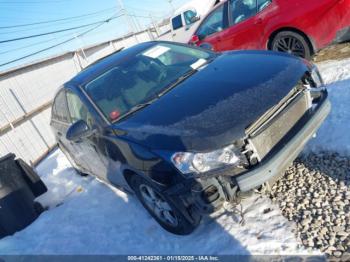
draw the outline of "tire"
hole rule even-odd
[[[157,222],[167,231],[177,235],[187,235],[193,232],[197,228],[199,224],[201,219],[201,215],[196,215],[195,222],[192,222],[187,219],[173,203],[175,201],[163,194],[150,182],[137,175],[133,175],[131,179],[131,185],[137,197],[141,203],[144,207]],[[150,195],[150,190],[154,191]],[[152,198],[152,194],[156,196]],[[163,208],[163,211],[158,210]]]
[[[277,34],[272,40],[270,45],[270,49],[274,51],[284,52],[300,57],[310,60],[312,55],[312,49],[309,43],[308,39],[307,39],[302,35],[296,32],[292,31],[282,31]]]

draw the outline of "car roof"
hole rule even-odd
[[[79,86],[84,84],[92,80],[120,62],[129,57],[131,57],[161,42],[157,41],[147,42],[141,43],[121,51],[119,50],[106,57],[101,59],[90,65],[80,72],[74,77],[63,85],[66,86]]]

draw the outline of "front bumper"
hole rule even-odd
[[[264,162],[263,162],[251,171],[237,177],[236,179],[239,189],[244,192],[255,188],[268,181],[275,180],[284,173],[284,172],[300,153],[305,145],[316,132],[331,111],[331,105],[328,99],[325,99],[318,109],[304,126],[300,130],[297,134],[292,137],[280,151]]]
[[[265,158],[256,166],[251,169],[239,174],[229,167],[205,173],[200,177],[195,178],[187,183],[175,187],[168,190],[170,194],[180,196],[187,207],[195,207],[196,210],[203,214],[212,213],[221,208],[224,202],[230,202],[235,200],[238,191],[247,192],[260,186],[267,182],[271,185],[279,178],[297,157],[303,149],[305,145],[317,131],[324,121],[330,112],[331,106],[326,93],[311,114],[297,126],[290,136],[286,137],[281,146]]]
[[[254,168],[240,175],[233,175],[233,170],[228,168],[208,173],[201,178],[197,178],[195,183],[191,190],[191,197],[192,201],[201,213],[211,213],[221,208],[222,204],[227,201],[231,201],[235,199],[237,191],[246,192],[256,188],[267,182],[273,184],[284,172],[291,164],[303,149],[305,145],[317,131],[330,112],[332,106],[326,97],[317,107],[315,111],[290,139],[275,153],[264,160]]]

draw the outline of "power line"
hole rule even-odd
[[[47,1],[0,1],[0,4],[34,4],[32,3],[37,4],[54,3],[58,3],[67,2],[67,0],[53,0],[49,1],[45,0]]]
[[[150,16],[146,16],[138,15],[130,14],[130,16],[138,18],[144,18],[151,19],[151,17]]]
[[[72,36],[72,33],[67,33],[69,34],[60,35],[57,39],[57,37],[50,39],[42,41],[40,41],[27,45],[15,48],[2,51],[0,51],[0,55],[1,55],[13,52],[20,50],[26,49],[31,47],[40,45],[51,42],[57,41],[60,39],[70,36]],[[105,34],[108,32],[101,31],[103,32],[94,33],[94,36],[99,35],[102,33]],[[79,34],[79,31],[75,33],[75,34]]]
[[[98,24],[102,22],[108,22],[112,19],[110,18],[105,20],[96,22],[83,25],[69,28],[59,30],[48,32],[38,34],[27,36],[15,38],[3,40],[0,41],[0,45],[1,43],[5,43],[12,42],[22,40],[32,38],[54,34],[62,32],[69,31],[73,30],[90,26]]]
[[[54,39],[49,39],[44,41],[40,41],[33,43],[29,45],[19,47],[3,51],[0,52],[0,56],[1,55],[9,53],[16,51],[26,49],[35,46],[51,42],[56,41],[57,41],[57,38],[52,38]],[[66,37],[70,36],[73,34],[71,33],[67,33],[69,34],[65,34],[59,37],[60,39]]]
[[[77,16],[70,17],[64,18],[59,19],[42,21],[33,23],[21,24],[9,26],[1,26],[0,29],[4,29],[21,27],[25,27],[35,25],[51,23],[62,21],[70,20],[83,17],[90,16],[95,14],[102,13],[109,10],[113,10],[116,8],[114,7],[110,7],[96,12],[85,14]]]
[[[26,32],[36,32],[41,30],[41,31],[50,29],[51,31],[53,27],[57,28],[57,30],[62,26],[64,26],[68,24],[71,26],[74,23],[78,23],[82,22],[83,23],[87,21],[85,20],[91,21],[92,16],[88,18],[81,18],[77,20],[71,21],[66,21],[58,22],[55,24],[40,25],[29,28],[25,28],[14,30],[8,31],[4,30],[3,32],[0,28],[0,35],[6,35],[8,36],[14,34],[18,35],[19,33]],[[114,14],[116,12],[111,12],[111,14]],[[103,17],[100,17],[96,19],[100,19]]]
[[[21,57],[15,59],[2,64],[0,64],[0,67],[16,62],[33,56],[43,52],[47,51],[56,47],[67,43],[76,39],[76,37],[80,37],[96,29],[104,24],[121,16],[122,15],[118,15],[110,18],[102,22],[98,25],[76,36],[68,39],[59,43],[48,47],[35,52]]]
[[[57,22],[53,24],[46,24],[33,26],[29,28],[23,27],[16,29],[15,29],[8,31],[9,29],[0,30],[0,35],[6,35],[8,36],[14,34],[18,35],[19,33],[26,32],[33,32],[46,30],[48,29],[52,30],[53,25],[54,26],[58,29],[62,26],[67,25],[67,24],[72,25],[72,23],[77,23],[82,22],[83,24],[86,20],[91,21],[92,18],[97,19],[102,19],[101,15],[105,16],[106,17],[105,13],[101,14],[97,14],[86,17],[78,18],[74,20],[67,20],[59,22]],[[115,10],[110,9],[112,10],[108,11],[109,15],[115,14]]]

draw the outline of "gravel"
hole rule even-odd
[[[333,152],[323,152],[316,154],[311,153],[298,158],[286,172],[284,176],[272,187],[270,194],[271,199],[279,204],[282,214],[289,220],[295,222],[297,226],[296,231],[297,237],[306,248],[312,249],[317,248],[329,256],[337,258],[349,258],[350,246],[350,157],[345,157]]]

